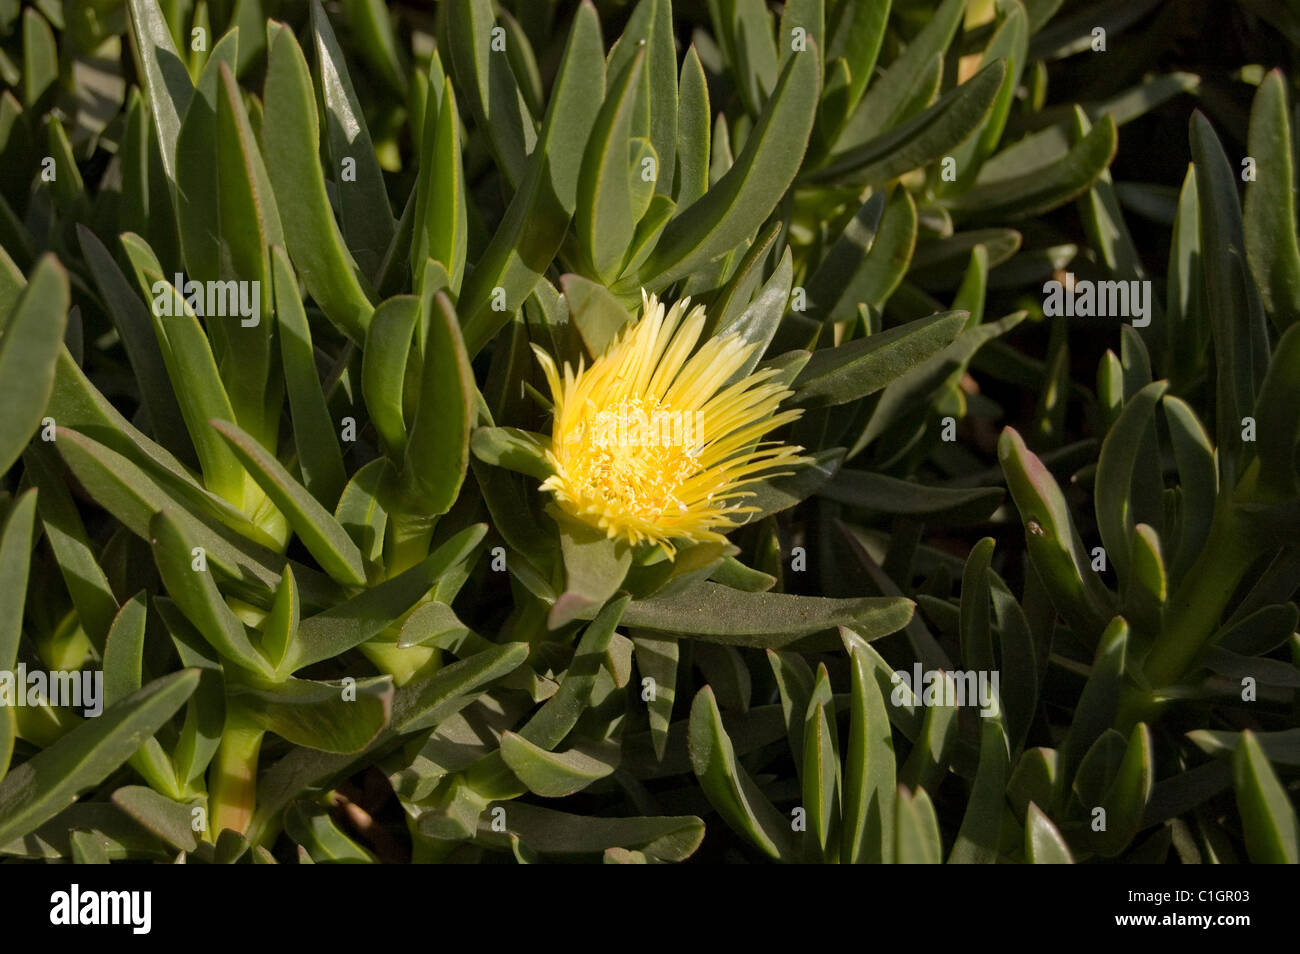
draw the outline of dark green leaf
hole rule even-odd
[[[40,423],[53,389],[57,357],[61,351],[69,304],[68,277],[53,255],[41,257],[32,273],[27,286],[9,315],[0,338],[0,405],[6,409],[0,421],[0,472],[6,472],[18,457]]]
[[[364,279],[346,248],[328,201],[323,174],[318,161],[319,131],[314,91],[306,61],[291,30],[272,21],[269,30],[268,68],[264,92],[263,148],[267,170],[279,209],[288,251],[312,298],[339,328],[358,344],[363,341],[373,308],[364,287]]]
[[[947,312],[916,321],[835,347],[816,351],[796,380],[796,401],[807,407],[842,404],[876,392],[949,344],[959,334],[968,318],[966,312]]]

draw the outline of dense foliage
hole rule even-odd
[[[432,4],[347,0],[0,0],[0,855],[11,861],[375,862],[386,861],[1296,862],[1300,662],[1300,261],[1295,198],[1294,81],[1300,22],[1289,5],[1252,0],[445,0]],[[628,413],[699,414],[698,441],[663,450],[612,426]]]

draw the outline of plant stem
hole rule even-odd
[[[389,578],[397,575],[422,561],[428,554],[437,519],[422,515],[398,511],[389,514],[389,551],[386,563]]]
[[[386,575],[390,579],[418,564],[428,556],[437,518],[395,509],[389,516],[386,562]],[[419,675],[436,671],[441,666],[442,654],[438,649],[420,646],[398,648],[395,643],[373,640],[358,647],[380,670],[393,676],[395,684],[400,687]]]
[[[257,766],[264,730],[247,722],[236,713],[230,713],[211,771],[209,790],[210,825],[208,835],[213,840],[226,827],[241,833],[245,831],[252,817],[255,803]]]

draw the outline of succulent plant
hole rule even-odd
[[[1142,52],[1176,22],[1173,4],[1012,0],[443,1],[433,6],[321,0],[43,0],[0,8],[0,854],[19,860],[317,863],[592,860],[616,863],[758,860],[866,863],[1299,860],[1295,803],[1300,399],[1300,272],[1289,83],[1269,42],[1230,81],[1168,69]],[[1116,180],[1131,125],[1160,122],[1206,83],[1217,84],[1193,118],[1183,184]],[[1242,202],[1226,104],[1252,84]],[[1300,35],[1288,12],[1243,1],[1233,29]],[[1056,308],[1085,284],[1125,295],[1120,313]]]

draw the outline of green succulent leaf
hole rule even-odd
[[[863,471],[841,469],[820,491],[822,496],[840,503],[884,514],[921,516],[950,525],[960,525],[985,521],[999,506],[1005,495],[1003,489],[992,487],[964,488],[931,487],[915,482]]]
[[[96,785],[127,760],[145,740],[161,727],[195,690],[199,677],[196,671],[186,669],[160,678],[105,711],[100,717],[83,722],[56,743],[9,772],[0,783],[0,846],[26,835],[70,805],[82,793]]]
[[[1090,132],[1063,157],[1047,166],[1010,179],[980,184],[946,201],[945,205],[957,219],[1014,221],[1043,214],[1085,193],[1109,165],[1115,154],[1117,146],[1116,125],[1108,114]]]
[[[640,164],[633,166],[634,156],[631,152],[632,123],[637,91],[645,68],[645,54],[639,51],[613,81],[593,127],[584,156],[578,183],[577,204],[574,215],[575,230],[585,258],[591,263],[595,275],[607,283],[617,277],[632,239],[637,218],[633,209],[633,177],[637,175]]]
[[[1035,804],[1031,802],[1028,809],[1025,830],[1025,857],[1031,864],[1074,864],[1072,855],[1066,842],[1050,818]]]
[[[1152,790],[1154,775],[1152,742],[1150,730],[1145,724],[1138,723],[1130,735],[1123,759],[1102,801],[1106,821],[1104,831],[1096,838],[1098,851],[1105,856],[1117,856],[1130,844],[1143,825],[1143,818]]]
[[[388,723],[393,687],[391,677],[384,676],[331,683],[291,679],[266,688],[237,684],[230,685],[230,705],[238,709],[240,717],[295,744],[322,751],[344,754],[357,752],[365,748]]]
[[[1180,579],[1202,551],[1204,543],[1210,534],[1219,487],[1219,477],[1214,448],[1207,432],[1194,411],[1187,403],[1167,393],[1161,400],[1178,471],[1182,504],[1180,511],[1180,532],[1171,570],[1174,579]]]
[[[877,666],[887,666],[871,646],[848,627],[842,627],[840,633],[850,658],[851,686],[850,735],[844,747],[845,761],[843,786],[844,822],[841,860],[853,863],[892,863],[902,846],[896,846],[896,813],[913,807],[897,805],[897,776],[891,729],[885,700],[875,674]]]
[[[401,295],[387,299],[376,308],[367,332],[367,340],[362,359],[361,388],[372,421],[387,452],[400,461],[408,436],[404,405],[405,382],[413,337],[420,318],[420,299],[411,295]]]
[[[949,863],[990,864],[997,862],[999,851],[999,837],[1006,808],[1005,789],[1009,771],[1009,753],[1001,716],[996,713],[980,719],[980,742],[978,770],[960,828],[948,859]]]
[[[365,274],[376,278],[383,255],[394,235],[395,226],[383,177],[363,110],[350,75],[346,59],[323,7],[318,1],[311,4],[311,26],[317,78],[324,107],[325,138],[333,181],[338,189],[341,226],[348,248]],[[344,179],[344,168],[349,162],[354,175]]]
[[[1233,759],[1233,776],[1238,806],[1245,830],[1246,845],[1252,861],[1258,863],[1283,863],[1294,864],[1300,862],[1300,831],[1295,810],[1254,733],[1242,732],[1241,740]]]
[[[625,612],[628,597],[622,597],[608,603],[586,628],[575,649],[573,659],[556,692],[546,703],[523,727],[519,733],[523,740],[546,751],[553,751],[576,725],[582,713],[591,703],[596,681],[615,630]]]
[[[1128,582],[1131,559],[1130,544],[1135,531],[1133,482],[1145,432],[1153,426],[1155,409],[1166,389],[1164,381],[1147,385],[1127,403],[1103,443],[1098,461],[1095,485],[1095,502],[1099,532],[1109,558],[1114,564],[1121,581]]]
[[[627,308],[602,285],[577,275],[563,275],[560,281],[568,307],[570,320],[580,336],[588,356],[594,359],[602,354],[632,318]]]
[[[838,854],[838,824],[842,801],[845,797],[833,693],[825,665],[820,665],[804,718],[801,780],[803,785],[803,806],[807,813],[810,831],[816,835],[822,857],[833,857]]]
[[[412,231],[411,264],[417,292],[421,290],[424,280],[424,262],[430,258],[442,266],[449,278],[448,285],[453,293],[459,292],[466,264],[468,234],[466,190],[461,162],[460,121],[452,85],[445,82],[440,103],[427,105],[421,152],[420,174],[417,180],[415,199],[415,218]]]
[[[450,42],[450,57],[460,89],[464,91],[476,126],[483,131],[503,171],[511,183],[517,186],[525,177],[528,158],[534,151],[539,138],[508,60],[490,43],[495,17],[491,0],[451,0],[447,9],[447,35]]]
[[[1251,416],[1268,361],[1268,342],[1262,305],[1256,288],[1248,282],[1241,210],[1232,171],[1221,144],[1206,118],[1198,112],[1191,122],[1192,151],[1201,216],[1201,266],[1204,270],[1205,305],[1209,314],[1218,368],[1216,379],[1216,445],[1220,458],[1220,472],[1224,485],[1233,486],[1249,457],[1241,439],[1243,417]]]
[[[21,634],[22,616],[30,570],[31,545],[36,513],[37,491],[29,491],[16,501],[6,515],[0,534],[0,595],[13,610],[0,620],[0,662],[5,670],[12,670],[17,659]],[[0,781],[9,765],[16,735],[16,719],[13,706],[0,707]]]
[[[364,562],[356,545],[334,518],[271,454],[237,426],[226,421],[214,420],[210,424],[227,443],[241,463],[289,522],[306,547],[330,576],[341,583],[349,585],[363,585],[366,581]]]
[[[348,864],[374,864],[376,860],[373,854],[350,837],[336,824],[324,807],[300,801],[293,803],[285,813],[284,820],[286,832],[315,863]]]
[[[546,456],[550,448],[550,440],[543,435],[508,427],[484,427],[474,430],[471,442],[471,448],[478,459],[486,463],[530,476],[538,480],[544,480],[552,475],[552,467]]]
[[[1125,669],[1130,635],[1129,627],[1123,617],[1115,617],[1106,628],[1098,645],[1095,659],[1077,709],[1077,716],[1060,748],[1056,774],[1062,784],[1069,784],[1087,752],[1112,723],[1119,704],[1121,688],[1121,679]]]
[[[191,806],[166,797],[145,786],[129,785],[117,789],[112,795],[112,804],[121,810],[175,850],[193,852],[199,847],[199,841],[193,829],[193,818]]]
[[[675,701],[679,658],[679,645],[676,640],[651,636],[646,634],[633,633],[637,669],[642,678],[643,687],[646,679],[653,680],[653,693],[648,703],[650,735],[656,757],[662,762],[666,750],[673,706]]]
[[[826,46],[826,56],[828,63],[843,58],[849,74],[845,110],[851,113],[874,76],[874,70],[884,39],[892,2],[872,2],[868,0],[847,0],[847,2],[828,5],[825,34],[831,38]],[[823,42],[818,35],[819,46]]]
[[[880,390],[952,342],[962,329],[969,316],[963,312],[947,312],[916,321],[833,348],[825,348],[815,352],[796,380],[796,402],[808,407],[844,404]]]
[[[330,208],[323,173],[317,159],[320,138],[314,90],[305,58],[291,30],[273,21],[268,25],[268,58],[262,143],[267,172],[282,218],[286,247],[311,296],[326,314],[347,336],[362,342],[373,311],[362,274],[348,251]]]
[[[1300,242],[1297,238],[1297,219],[1292,197],[1295,171],[1289,108],[1284,77],[1280,71],[1274,70],[1268,74],[1260,85],[1252,106],[1247,147],[1249,156],[1255,160],[1256,178],[1246,187],[1243,217],[1245,249],[1251,272],[1257,282],[1264,307],[1276,327],[1283,331],[1300,319]]]
[[[846,148],[891,129],[907,118],[909,105],[913,102],[918,84],[918,78],[934,60],[940,60],[960,27],[967,0],[945,0],[925,25],[878,79],[869,72],[854,75],[854,81],[868,88],[839,139],[839,147]],[[836,57],[836,34],[831,33],[831,58]],[[879,16],[884,19],[889,11],[887,7]],[[872,6],[858,2],[856,6]]]
[[[269,550],[240,537],[200,514],[193,514],[188,500],[173,495],[133,462],[107,447],[79,433],[59,428],[56,445],[69,469],[92,497],[141,539],[150,540],[150,521],[155,513],[166,508],[194,546],[203,546],[208,558],[233,579],[253,586],[271,587],[277,582],[284,560]]]
[[[545,268],[560,247],[577,204],[578,184],[583,153],[605,94],[605,64],[598,17],[593,6],[583,2],[575,16],[538,139],[530,154],[526,177],[522,179],[502,221],[465,284],[458,303],[463,322],[466,350],[471,357],[479,352],[529,296]],[[494,305],[498,288],[504,292],[504,310]]]
[[[101,650],[120,607],[101,565],[66,482],[66,478],[53,451],[34,442],[24,454],[27,477],[39,491],[39,508],[42,528],[58,562],[58,568],[77,612],[80,624],[97,648]]]
[[[792,57],[786,64],[759,121],[734,165],[703,197],[684,210],[669,223],[653,253],[640,269],[641,283],[652,290],[659,290],[733,249],[758,228],[793,181],[809,139],[820,89],[817,57],[811,54]]]
[[[1257,424],[1258,487],[1261,494],[1279,500],[1294,498],[1300,490],[1300,478],[1295,461],[1295,449],[1300,436],[1300,334],[1288,328],[1277,343],[1267,372],[1261,385],[1254,414]]]
[[[629,605],[624,620],[630,626],[727,645],[780,649],[806,636],[842,625],[851,627],[865,640],[875,640],[903,628],[911,617],[913,605],[910,600],[895,598],[834,599],[819,597],[804,597],[781,593],[743,592],[705,581],[678,594],[635,601]]]
[[[486,527],[480,524],[465,529],[448,540],[417,565],[390,579],[300,622],[298,633],[279,669],[281,673],[293,672],[312,664],[338,655],[378,635],[409,611],[432,590],[441,576],[454,573],[458,567],[472,560],[486,534]]]
[[[789,823],[762,793],[747,772],[737,763],[734,747],[721,721],[721,716],[711,690],[707,686],[697,694],[691,709],[690,726],[690,746],[691,764],[709,801],[731,827],[740,832],[765,854],[774,859],[794,860],[795,850]]]
[[[969,140],[990,118],[1009,74],[1003,61],[995,60],[966,82],[955,88],[924,111],[863,144],[833,156],[826,166],[815,173],[814,181],[834,181],[849,180],[855,183],[883,183],[952,154],[960,155],[959,144]],[[975,165],[974,158],[963,157],[967,164],[957,166],[963,171]]]
[[[167,373],[161,348],[147,307],[134,293],[104,244],[86,226],[78,226],[79,244],[126,351],[141,392],[141,398],[148,410],[149,430],[162,445],[183,456],[193,453]]]
[[[711,142],[710,134],[711,114],[706,76],[697,51],[693,45],[683,59],[679,81],[680,101],[678,105],[678,144],[675,151],[676,169],[674,187],[674,197],[679,208],[685,208],[703,196],[708,186]]]
[[[69,305],[68,277],[54,256],[44,256],[37,263],[24,290],[5,321],[0,338],[0,400],[7,409],[0,423],[0,472],[7,470],[19,456],[40,423],[53,389],[56,363],[61,347]]]
[[[578,520],[562,516],[559,520],[560,545],[565,569],[565,587],[548,614],[548,627],[555,629],[577,619],[585,612],[593,612],[607,602],[622,585],[632,562],[632,547],[624,540],[610,538],[604,531]]]
[[[226,659],[252,672],[269,678],[273,668],[250,641],[245,626],[226,604],[206,563],[206,556],[201,547],[192,546],[192,539],[167,510],[155,514],[150,522],[150,539],[160,576],[177,605],[208,643]]]
[[[522,736],[507,731],[501,738],[501,755],[505,762],[520,780],[535,794],[543,797],[560,798],[585,789],[595,782],[612,774],[618,766],[618,748],[607,746],[585,750],[577,747],[561,753],[554,753],[533,744]]]
[[[580,816],[522,803],[511,803],[507,810],[507,830],[532,850],[544,856],[579,857],[586,855],[600,855],[609,850],[619,848],[638,851],[650,858],[666,862],[682,861],[691,856],[703,841],[705,828],[702,820],[694,816],[603,818]],[[502,837],[490,831],[490,821],[484,823],[481,837],[490,843]]]
[[[190,104],[194,90],[187,68],[178,53],[169,27],[157,0],[130,0],[127,6],[138,64],[156,131],[163,169],[169,182],[175,187],[177,142],[183,118]]]
[[[998,454],[1008,485],[1025,525],[1027,548],[1036,570],[1059,612],[1082,633],[1099,633],[1109,617],[1110,597],[1090,569],[1090,562],[1085,558],[1083,544],[1060,489],[1040,459],[1026,448],[1022,439],[1012,428],[1007,428],[999,439]]]
[[[285,252],[277,245],[271,250],[275,300],[281,359],[293,424],[294,444],[297,451],[304,485],[316,500],[328,508],[336,504],[346,482],[346,474],[335,428],[317,372],[314,347],[309,324],[298,293],[297,282]]]
[[[938,821],[932,801],[924,789],[918,789],[911,795],[906,788],[900,786],[897,797],[897,807],[895,815],[895,829],[896,861],[900,864],[942,864],[942,841]]]
[[[424,516],[436,516],[450,509],[465,478],[468,465],[470,435],[477,396],[474,379],[457,317],[447,296],[440,292],[435,297],[428,319],[417,413],[411,425],[405,448],[402,473],[406,500]]]

